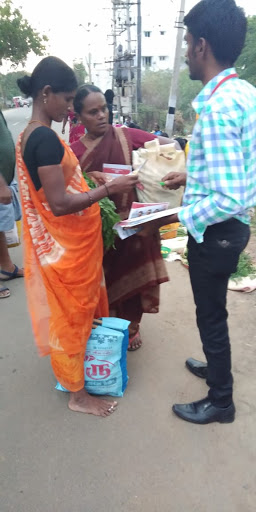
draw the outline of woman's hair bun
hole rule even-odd
[[[32,94],[32,84],[31,77],[27,75],[24,76],[24,77],[17,79],[17,83],[21,91],[22,92],[27,96],[31,96]]]

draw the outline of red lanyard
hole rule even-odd
[[[220,86],[228,80],[234,78],[238,78],[238,74],[237,73],[233,73],[228,76],[223,78],[215,87],[211,94],[211,96],[217,91]]]

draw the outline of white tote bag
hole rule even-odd
[[[183,151],[176,148],[175,143],[160,145],[158,138],[145,143],[144,147],[132,152],[133,169],[136,170],[144,163],[143,167],[139,170],[138,175],[140,183],[137,189],[137,194],[139,202],[146,203],[156,203],[169,202],[169,208],[174,208],[180,206],[183,193],[183,187],[177,190],[166,190],[160,183],[165,175],[170,172],[185,172],[185,156]]]

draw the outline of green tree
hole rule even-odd
[[[0,74],[0,95],[3,97],[4,101],[8,100],[12,100],[13,96],[17,96],[21,95],[20,89],[19,88],[17,84],[17,79],[29,73],[26,73],[23,69],[23,71],[12,72],[5,74],[7,75]]]
[[[87,76],[87,73],[84,65],[82,61],[73,61],[73,69],[75,73],[78,83],[79,86],[85,83],[85,80]]]
[[[151,105],[159,109],[167,109],[171,78],[172,74],[170,70],[159,71],[155,72],[151,70],[146,70],[142,76],[142,98],[143,104]]]
[[[170,70],[154,72],[150,70],[146,70],[142,77],[142,94],[143,104],[139,105],[139,121],[143,128],[151,131],[155,122],[159,124],[161,129],[164,131],[172,73]],[[201,83],[197,81],[191,81],[187,69],[180,72],[177,106],[174,129],[176,133],[182,134],[191,129],[195,120],[195,112],[191,104],[193,100],[199,92],[202,87]]]
[[[23,65],[30,51],[34,52],[38,56],[42,55],[45,51],[45,42],[49,40],[45,35],[41,36],[31,26],[23,16],[20,10],[16,8],[14,8],[11,0],[2,0],[0,7],[0,65],[2,60],[9,60],[12,64],[17,65],[22,63]]]
[[[248,17],[248,27],[245,45],[243,50],[240,56],[237,61],[236,66],[240,77],[244,79],[249,81],[252,85],[256,86],[256,16]]]
[[[179,79],[179,85],[178,94],[177,107],[181,112],[184,119],[190,126],[194,123],[195,119],[195,112],[192,106],[192,102],[202,88],[201,82],[193,81],[189,78],[189,74],[187,68],[186,70],[181,71]]]
[[[176,109],[174,122],[173,133],[176,135],[184,135],[186,132],[185,124],[186,124],[181,111],[177,110]]]

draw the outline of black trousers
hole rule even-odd
[[[231,403],[233,379],[231,371],[231,352],[227,321],[226,298],[228,281],[231,274],[236,271],[239,257],[249,241],[250,235],[250,227],[235,219],[227,221],[208,227],[204,236],[204,243],[198,244],[190,234],[188,244],[188,255],[190,278],[196,306],[197,323],[204,351],[208,365],[208,374],[207,383],[210,389],[208,396],[214,406],[225,407]]]

